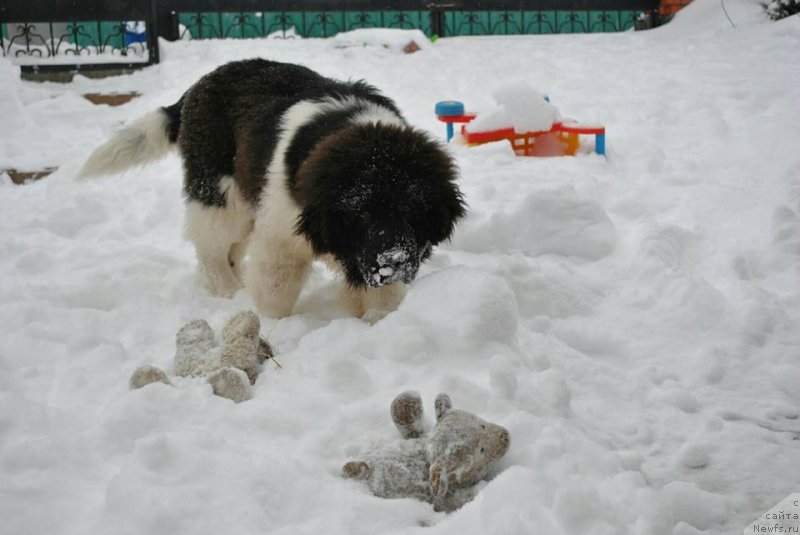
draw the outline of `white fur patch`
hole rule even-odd
[[[313,251],[305,239],[294,234],[295,226],[300,210],[291,198],[287,185],[285,154],[297,131],[319,114],[329,108],[330,104],[326,103],[303,101],[293,106],[284,114],[278,129],[280,135],[272,160],[267,170],[267,179],[263,190],[251,240],[250,261],[245,271],[245,285],[259,312],[271,317],[284,317],[290,314],[307,275],[313,256]]]
[[[370,124],[377,123],[390,124],[400,126],[406,126],[406,123],[396,114],[388,108],[373,103],[369,103],[366,109],[358,114],[352,119],[352,123],[361,124]]]

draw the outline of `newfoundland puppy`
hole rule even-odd
[[[393,102],[364,81],[342,82],[324,77],[305,67],[260,59],[225,64],[199,80],[174,104],[149,113],[133,122],[93,152],[79,173],[80,177],[108,174],[159,159],[177,145],[183,160],[186,201],[186,237],[194,243],[201,275],[213,295],[230,296],[244,285],[262,314],[279,318],[290,314],[314,259],[319,257],[343,273],[347,283],[342,294],[351,313],[375,319],[396,307],[434,246],[450,237],[457,221],[465,215],[465,204],[456,183],[457,169],[444,148],[427,134],[408,125]],[[249,258],[245,270],[242,264],[246,254]]]

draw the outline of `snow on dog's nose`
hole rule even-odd
[[[396,282],[401,281],[405,283],[409,283],[413,281],[419,267],[419,263],[415,255],[409,252],[406,248],[400,247],[395,247],[377,255],[377,262],[370,269],[370,273],[367,282],[370,286],[377,287]]]

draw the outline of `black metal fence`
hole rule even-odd
[[[419,29],[429,36],[500,35],[623,31],[632,28],[643,14],[653,14],[660,0],[454,0],[437,3],[426,0],[74,0],[5,0],[0,6],[0,47],[4,56],[11,56],[28,69],[69,70],[108,68],[132,68],[159,62],[157,36],[172,40],[185,38],[208,39],[267,37],[287,38],[302,37],[326,37],[359,28],[390,28]]]
[[[157,63],[159,59],[157,40],[157,12],[155,0],[74,0],[70,2],[55,0],[7,0],[0,4],[0,47],[4,56],[12,57],[29,70],[127,69]]]

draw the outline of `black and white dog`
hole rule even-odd
[[[321,257],[343,272],[347,282],[343,295],[350,311],[359,316],[384,313],[397,307],[422,262],[430,256],[432,246],[448,239],[465,210],[454,163],[437,141],[407,124],[394,103],[365,82],[342,82],[326,78],[305,67],[259,59],[224,64],[195,83],[176,104],[151,112],[130,124],[93,152],[79,173],[81,177],[113,173],[160,158],[177,144],[185,167],[186,237],[194,243],[202,276],[213,295],[230,296],[245,285],[260,312],[275,318],[290,314],[315,257]],[[246,253],[250,259],[245,270],[242,264]]]

